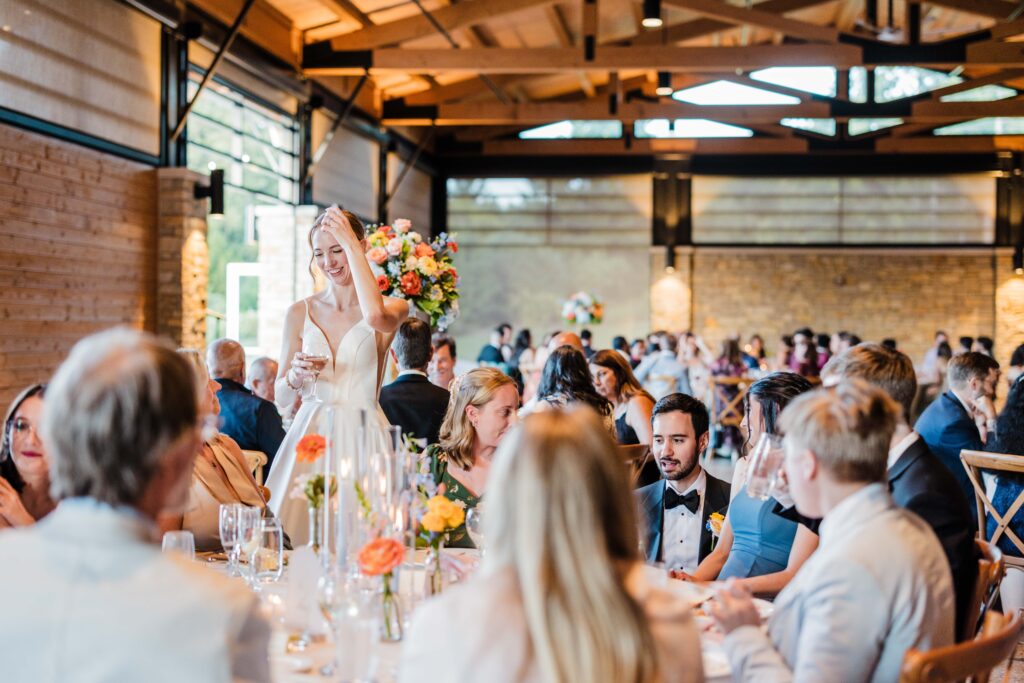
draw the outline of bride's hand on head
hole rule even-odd
[[[321,223],[321,230],[330,234],[335,238],[342,247],[350,247],[358,250],[362,249],[362,244],[344,213],[339,207],[333,205],[326,210],[324,219]]]

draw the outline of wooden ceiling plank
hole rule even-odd
[[[927,0],[931,4],[983,17],[999,19],[1007,19],[1016,8],[1016,3],[999,0]]]
[[[790,37],[816,42],[833,43],[838,42],[839,34],[837,29],[792,19],[775,13],[762,11],[756,6],[752,8],[745,8],[723,3],[719,0],[664,0],[667,4],[698,13],[703,16],[739,25],[753,26],[782,33]]]
[[[560,6],[556,3],[546,7],[546,13],[549,22],[560,46],[566,48],[574,46],[573,40],[563,13]]]
[[[649,45],[671,44],[702,37],[711,34],[735,28],[736,23],[706,18],[678,23],[657,31],[644,30],[631,38],[615,42],[616,44]],[[757,11],[765,13],[781,14],[823,4],[833,0],[766,0],[756,5]]]
[[[389,45],[395,45],[405,41],[434,34],[436,30],[428,18],[420,14],[386,23],[368,27],[331,38],[335,50],[367,50]],[[528,8],[546,6],[555,0],[473,0],[468,2],[440,8],[430,12],[437,23],[449,31],[479,23]]]
[[[365,13],[350,0],[318,0],[321,4],[340,18],[344,16],[348,16],[357,21],[362,27],[367,28],[375,25],[374,23],[366,13]]]

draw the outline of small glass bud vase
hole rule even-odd
[[[397,642],[402,640],[403,634],[401,602],[398,589],[399,583],[398,569],[382,576],[381,603],[381,640],[389,642]]]
[[[321,521],[320,508],[312,506],[308,506],[308,521],[309,539],[307,544],[318,556],[320,551]]]
[[[445,587],[445,580],[444,573],[441,562],[442,551],[444,547],[444,540],[442,536],[430,546],[426,559],[426,572],[424,590],[426,597],[441,594]]]

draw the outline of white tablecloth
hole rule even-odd
[[[270,647],[270,658],[273,683],[324,683],[333,679],[320,673],[321,669],[335,659],[335,646],[327,637],[314,638],[314,642],[300,651],[288,646],[289,638],[294,639],[297,633],[285,627],[275,615],[281,615],[288,588],[287,571],[279,583],[266,585],[261,592],[261,597],[274,626]],[[698,616],[698,623],[701,628],[701,638],[706,681],[713,683],[724,683],[730,679],[730,668],[721,645],[722,635],[710,627],[709,620]],[[378,683],[392,683],[396,682],[402,644],[380,642],[378,646],[377,655],[378,662],[377,679]],[[693,598],[691,585],[673,581],[669,583],[686,597]],[[770,613],[771,603],[758,599],[758,606],[764,617]],[[224,571],[224,564],[209,564],[215,570]],[[413,581],[423,581],[421,572]],[[409,581],[408,572],[403,580]],[[463,551],[457,554],[467,554]]]

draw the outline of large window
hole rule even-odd
[[[995,180],[990,174],[901,177],[739,177],[694,176],[692,188],[693,237],[695,243],[764,244],[991,244],[994,238]]]
[[[227,263],[256,261],[258,232],[252,208],[263,205],[293,205],[297,203],[298,151],[297,123],[293,117],[264,105],[221,83],[213,82],[201,94],[190,116],[188,126],[188,168],[206,174],[218,168],[225,171],[225,208],[223,216],[209,216],[208,237],[210,262],[208,297],[208,336],[211,340],[226,334]],[[239,337],[244,346],[254,346],[257,338],[258,282],[254,277],[240,279],[239,316]],[[199,74],[191,74],[189,96],[193,97],[198,88]]]

